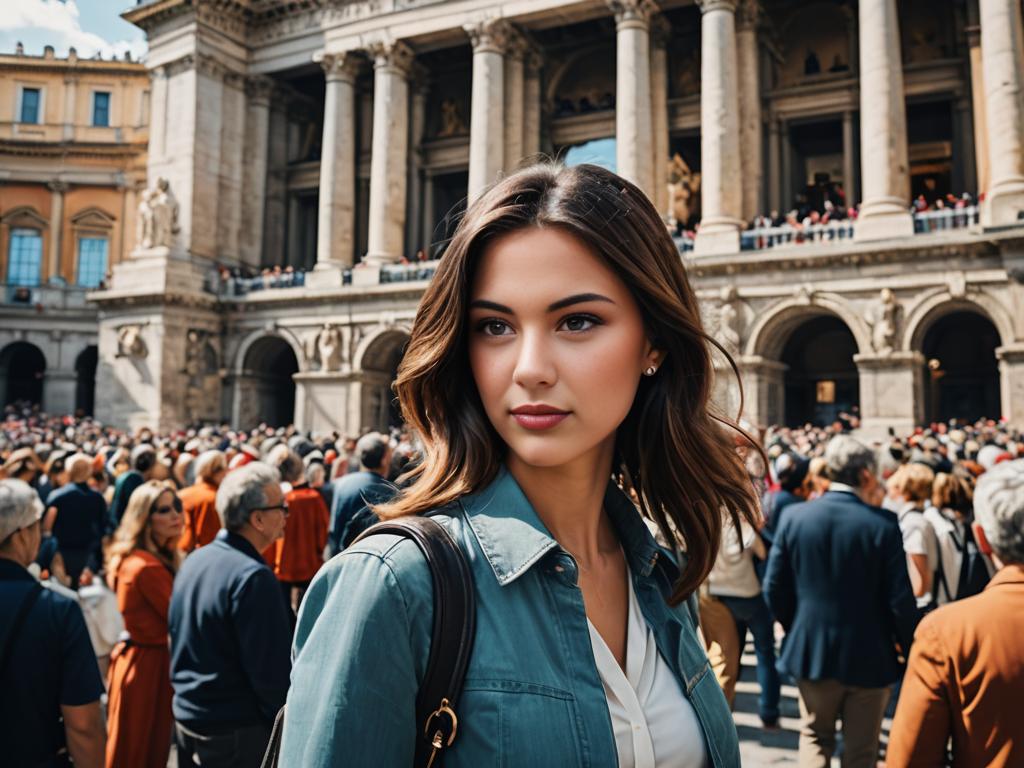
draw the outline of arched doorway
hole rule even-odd
[[[924,376],[926,418],[930,422],[944,422],[954,418],[961,420],[974,421],[980,418],[998,419],[1001,415],[1000,396],[1000,375],[995,349],[1000,346],[1000,336],[994,324],[982,314],[967,309],[947,314],[935,321],[925,334],[922,345],[922,351],[926,360]]]
[[[46,359],[41,350],[33,344],[23,341],[19,341],[10,344],[0,351],[0,382],[4,383],[3,404],[7,404],[23,401],[36,405],[42,405],[43,385],[46,367]]]
[[[98,361],[98,350],[96,345],[89,345],[77,357],[75,362],[76,380],[75,407],[76,412],[87,417],[93,415],[95,399],[95,380]]]
[[[295,404],[295,385],[293,376],[299,369],[296,356],[291,346],[282,338],[275,336],[265,336],[255,341],[245,353],[242,373],[239,380],[239,416],[240,426],[247,429],[262,423],[275,427],[286,426],[294,422]]]
[[[823,425],[832,423],[843,413],[852,413],[859,410],[859,381],[857,368],[853,358],[858,351],[855,338],[844,322],[835,316],[825,315],[806,320],[794,329],[783,348],[781,360],[787,367],[784,377],[784,420],[787,425],[796,426],[808,423]]]
[[[385,432],[392,427],[399,427],[403,423],[397,398],[391,387],[397,376],[398,367],[403,357],[410,337],[402,331],[392,331],[382,335],[373,341],[362,357],[361,368],[363,372],[362,399],[362,427]]]

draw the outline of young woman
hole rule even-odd
[[[594,165],[563,168],[545,163],[513,174],[485,194],[467,211],[421,303],[396,385],[405,418],[422,436],[426,455],[413,483],[395,502],[376,509],[384,519],[447,508],[443,521],[470,561],[478,604],[476,638],[458,709],[457,742],[445,755],[445,768],[476,766],[738,766],[737,738],[731,715],[695,632],[690,598],[709,572],[718,550],[724,510],[755,525],[756,498],[726,421],[710,413],[711,345],[678,252],[653,206],[634,185]],[[313,580],[300,611],[281,765],[410,765],[422,723],[414,722],[416,693],[429,655],[433,604],[428,567],[413,542],[379,534],[365,539],[328,563]],[[646,522],[687,553],[679,558],[657,544]]]
[[[133,492],[122,520],[107,551],[106,568],[108,582],[116,594],[129,639],[118,644],[112,652],[108,680],[108,735],[106,755],[106,767],[135,766],[142,768],[165,768],[169,753],[173,721],[171,707],[172,691],[169,678],[168,612],[174,576],[181,558],[177,545],[183,529],[183,517],[173,484],[167,481],[149,480]]]
[[[886,482],[889,500],[897,515],[907,556],[908,572],[913,590],[919,609],[924,610],[934,606],[933,597],[933,579],[939,560],[938,542],[932,525],[924,513],[931,500],[935,474],[928,466],[918,463],[903,464]]]

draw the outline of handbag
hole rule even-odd
[[[441,524],[427,516],[411,516],[377,523],[365,531],[355,542],[374,535],[387,534],[412,539],[423,553],[431,573],[433,590],[433,618],[430,650],[424,676],[416,696],[416,720],[418,728],[414,761],[415,768],[438,768],[445,753],[455,742],[458,729],[457,702],[462,689],[475,635],[476,599],[472,575],[464,554],[458,544]],[[276,716],[262,768],[277,768],[280,754],[285,707]]]

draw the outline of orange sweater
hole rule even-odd
[[[181,490],[178,494],[183,506],[184,528],[178,547],[183,551],[189,552],[212,542],[221,528],[221,522],[217,512],[215,503],[217,490],[215,486],[201,480],[196,484]]]
[[[326,545],[329,522],[329,512],[319,491],[304,485],[292,489],[285,497],[289,510],[284,537],[273,544],[271,564],[279,580],[289,582],[304,582],[312,579],[323,563],[322,554]]]

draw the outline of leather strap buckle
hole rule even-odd
[[[447,698],[443,698],[438,709],[431,713],[425,724],[424,734],[431,742],[432,751],[427,766],[431,766],[438,753],[445,748],[451,746],[456,737],[458,725],[458,719]],[[450,729],[446,738],[445,733],[446,727]],[[447,722],[442,719],[447,717]]]

